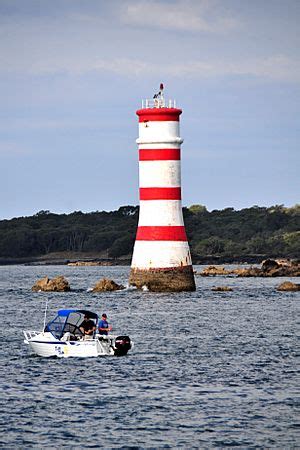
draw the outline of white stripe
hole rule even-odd
[[[162,268],[188,266],[192,264],[188,243],[180,241],[136,241],[135,243],[131,267],[141,269]]]
[[[141,200],[140,203],[139,222],[139,226],[184,226],[183,219],[182,211],[181,200],[149,200],[145,201]]]
[[[139,169],[140,187],[180,187],[181,181],[180,160],[169,160],[165,161],[139,161]]]
[[[161,143],[153,143],[149,144],[149,143],[140,144],[139,147],[139,148],[144,149],[158,149],[156,150],[168,148],[169,149],[180,149],[180,143],[176,143],[172,142],[173,143],[167,142],[169,143],[163,142]]]
[[[139,122],[139,137],[136,142],[139,144],[146,143],[150,143],[149,144],[157,142],[160,143],[170,143],[179,144],[184,141],[180,138],[179,126],[179,122],[175,121],[150,121],[148,122]]]

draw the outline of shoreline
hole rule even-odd
[[[131,266],[131,254],[123,258],[109,258],[98,255],[94,255],[81,253],[64,253],[62,254],[45,255],[41,256],[16,258],[6,257],[0,257],[0,266],[17,265],[42,266],[64,265],[77,266]],[[261,264],[263,260],[270,258],[275,259],[276,257],[269,255],[248,255],[244,256],[214,256],[198,257],[194,258],[192,264],[195,265],[214,265],[233,264],[237,265],[250,264]]]

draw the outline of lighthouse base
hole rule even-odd
[[[162,292],[169,292],[192,291],[196,290],[194,275],[192,266],[183,266],[183,267],[147,269],[132,268],[130,273],[129,284],[135,286],[139,289],[142,289],[145,285],[149,291]]]

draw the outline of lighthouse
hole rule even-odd
[[[140,202],[139,219],[132,260],[129,284],[141,288],[146,287],[151,291],[161,292],[166,291],[195,291],[195,283],[190,251],[183,220],[181,197],[181,145],[183,141],[180,137],[179,126],[179,120],[182,110],[177,108],[174,100],[165,100],[162,83],[159,92],[150,100],[142,101],[142,108],[136,111],[139,121],[139,136],[137,142],[139,149],[139,190]]]

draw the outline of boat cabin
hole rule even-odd
[[[70,333],[71,336],[74,336],[75,339],[84,336],[80,328],[85,316],[86,316],[95,323],[95,326],[97,326],[98,320],[98,315],[92,312],[86,310],[66,309],[62,309],[58,311],[58,312],[56,317],[51,321],[47,324],[44,331],[49,332],[57,339],[61,339],[65,333]]]

